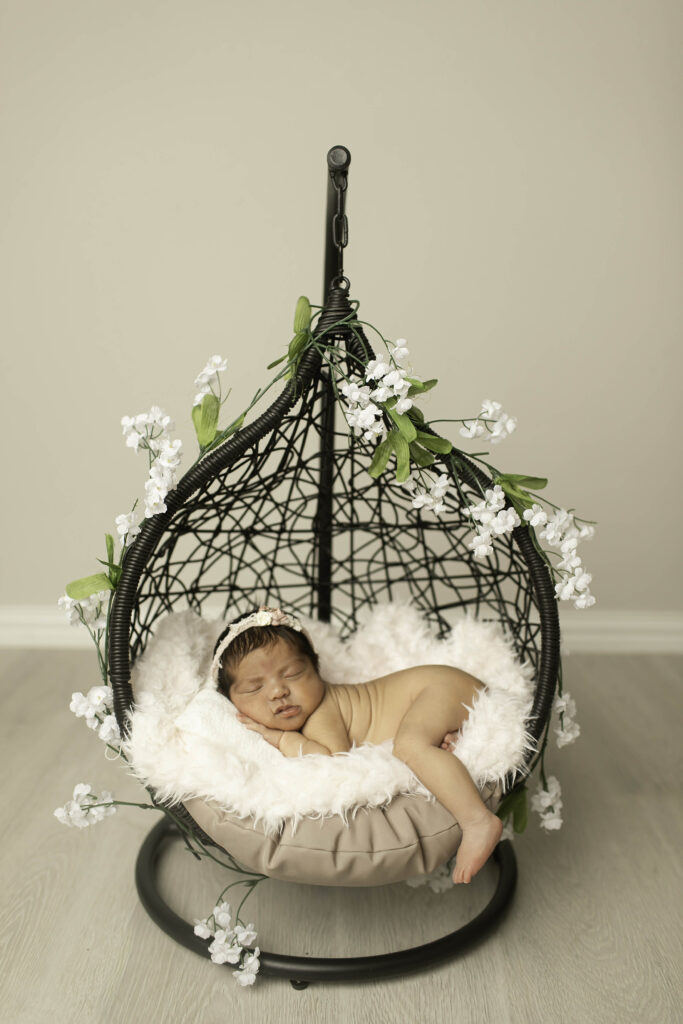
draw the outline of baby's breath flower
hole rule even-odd
[[[61,823],[71,827],[84,828],[99,821],[116,812],[116,808],[112,802],[114,797],[107,791],[103,791],[101,797],[96,797],[92,792],[90,785],[82,783],[76,785],[73,792],[73,799],[63,806],[54,810],[54,815]]]
[[[137,524],[137,514],[134,510],[129,513],[116,516],[115,523],[121,544],[122,543],[130,544],[140,532],[140,528]]]
[[[255,947],[254,952],[247,955],[240,970],[232,972],[238,984],[244,987],[245,986],[253,985],[260,966],[259,956],[260,952],[259,947]]]

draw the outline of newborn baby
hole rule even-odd
[[[393,737],[393,754],[404,762],[456,819],[463,832],[453,872],[453,882],[468,882],[479,871],[499,841],[503,827],[502,821],[486,807],[467,769],[450,749],[477,693],[485,684],[465,672],[447,665],[425,665],[394,672],[362,684],[329,684],[320,677],[318,656],[298,619],[262,605],[259,610],[234,620],[215,644],[212,674],[218,690],[236,706],[239,720],[289,757],[310,754],[333,755],[363,743],[379,744]]]

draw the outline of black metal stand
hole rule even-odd
[[[474,919],[450,934],[427,944],[383,955],[346,958],[319,958],[290,956],[260,951],[260,974],[288,979],[295,989],[303,989],[312,981],[356,981],[403,975],[409,971],[432,968],[441,962],[455,957],[472,948],[487,936],[502,918],[513,896],[517,879],[517,866],[512,844],[507,840],[498,844],[492,856],[499,867],[498,885],[489,903]],[[209,960],[208,941],[195,935],[192,927],[171,909],[159,894],[156,883],[156,869],[162,843],[167,839],[182,837],[180,830],[164,816],[149,833],[138,854],[135,876],[137,890],[144,908],[157,925],[177,942]]]

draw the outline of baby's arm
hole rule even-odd
[[[272,729],[242,713],[237,713],[237,719],[251,731],[256,731],[269,743],[281,750],[284,755],[290,757],[298,757],[301,746],[304,754],[314,753],[330,755],[331,751],[315,741],[305,738],[301,732]],[[288,740],[288,737],[292,737],[293,742]]]
[[[325,746],[305,737],[302,732],[294,731],[282,731],[278,746],[281,752],[287,757],[298,757],[300,753],[305,754],[318,754],[331,755],[332,751]]]

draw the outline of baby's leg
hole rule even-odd
[[[462,703],[463,699],[471,701],[471,691],[467,691],[451,678],[430,684],[420,693],[402,719],[394,741],[394,754],[406,763],[420,780],[450,812],[462,828],[463,836],[457,854],[453,875],[453,882],[469,882],[486,861],[500,839],[503,827],[502,821],[486,807],[469,773],[461,761],[449,751],[440,747],[444,737],[444,728],[455,733],[469,713]]]

